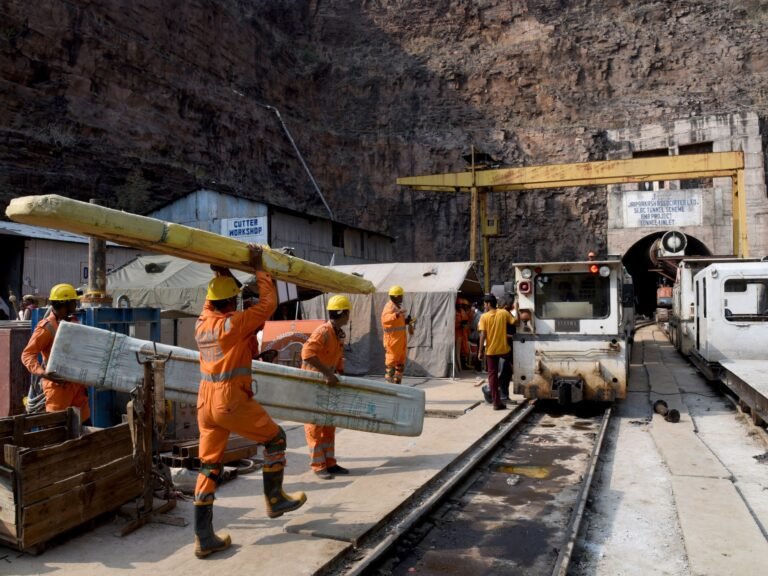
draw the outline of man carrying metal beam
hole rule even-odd
[[[238,285],[227,268],[213,267],[217,275],[209,284],[205,307],[197,323],[195,336],[200,352],[201,379],[197,403],[200,442],[199,453],[201,468],[195,490],[195,554],[199,559],[231,546],[231,537],[225,533],[215,534],[212,525],[212,505],[223,467],[222,458],[230,431],[265,445],[263,475],[267,514],[271,519],[297,509],[307,501],[303,492],[288,495],[282,489],[285,462],[286,435],[258,402],[252,399],[251,339],[254,331],[268,319],[277,307],[277,295],[270,276],[263,269],[261,247],[249,245],[250,263],[256,273],[260,299],[258,303],[241,312],[237,311]]]
[[[29,372],[34,376],[39,376],[45,397],[45,411],[50,412],[64,410],[71,406],[79,409],[82,423],[87,425],[90,421],[90,410],[86,388],[79,384],[71,382],[55,382],[47,377],[42,377],[45,373],[45,368],[38,360],[38,355],[42,355],[44,364],[48,362],[56,333],[61,322],[68,321],[77,321],[73,316],[77,309],[79,298],[74,287],[69,284],[57,284],[51,290],[49,298],[52,310],[39,321],[27,345],[22,353],[21,360]],[[34,411],[30,405],[28,411]],[[29,397],[28,402],[33,400]]]
[[[335,295],[329,299],[327,306],[329,321],[316,328],[302,347],[302,369],[323,373],[328,385],[334,385],[338,383],[337,373],[342,374],[344,365],[343,350],[345,335],[343,328],[350,320],[351,301],[344,295]],[[338,465],[335,456],[335,427],[306,423],[304,427],[311,458],[311,468],[316,475],[323,479],[333,479],[335,474],[344,475],[349,474],[348,470]]]

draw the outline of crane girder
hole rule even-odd
[[[602,185],[664,180],[680,180],[715,177],[733,177],[737,171],[744,168],[743,152],[738,151],[703,154],[601,161],[567,164],[492,169],[398,178],[396,183],[418,190],[457,192],[470,192],[472,185],[487,191],[505,191]]]
[[[477,205],[479,200],[481,214],[486,217],[485,195],[490,192],[498,192],[622,184],[645,182],[727,177],[732,179],[732,225],[733,253],[740,257],[749,257],[746,222],[746,196],[744,172],[744,155],[742,151],[639,158],[511,168],[473,169],[469,171],[398,178],[397,184],[421,191],[454,192],[471,192],[471,214],[470,259],[476,260]],[[489,260],[488,235],[483,233],[483,255],[486,291],[489,290]],[[474,149],[472,157],[474,167]]]

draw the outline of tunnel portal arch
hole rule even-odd
[[[623,255],[622,262],[630,275],[632,276],[636,298],[636,312],[652,318],[656,307],[656,289],[663,281],[669,285],[669,280],[664,281],[663,276],[656,272],[652,271],[655,267],[650,257],[650,250],[655,241],[660,238],[667,231],[660,231],[645,236],[634,243]],[[712,254],[710,250],[702,241],[686,233],[687,243],[685,251],[685,256],[708,256]]]

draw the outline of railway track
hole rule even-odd
[[[444,475],[415,495],[411,502],[359,544],[353,558],[348,558],[326,573],[337,575],[474,574],[566,575],[611,410],[603,406],[581,407],[576,412],[564,413],[555,406],[530,403],[522,407],[472,451],[447,470]]]

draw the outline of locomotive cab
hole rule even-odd
[[[626,284],[625,271],[619,260],[601,261],[520,264],[515,266],[515,278],[521,317],[528,317],[523,311],[529,312],[530,320],[521,324],[513,340],[513,380],[515,392],[529,398],[555,399],[564,404],[586,401],[611,401],[625,397],[628,371],[628,349],[632,334],[627,325],[627,303],[622,293]]]

